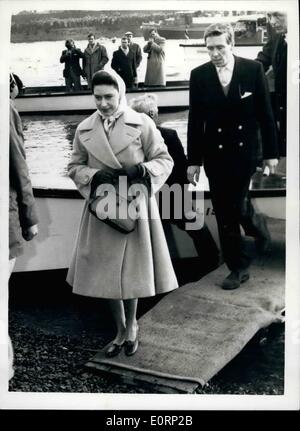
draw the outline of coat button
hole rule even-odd
[[[223,145],[221,144],[217,147],[220,149],[224,148],[223,147]]]
[[[241,148],[243,146],[243,142],[240,142],[239,145]]]
[[[243,128],[242,125],[239,125],[238,128],[240,130]]]
[[[218,128],[217,130],[219,133],[222,132],[222,128]]]

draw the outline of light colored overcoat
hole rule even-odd
[[[86,200],[84,207],[72,260],[68,273],[67,280],[73,287],[73,293],[94,297],[124,299],[146,297],[170,291],[178,287],[154,195],[149,200],[148,207],[143,209],[152,214],[152,218],[138,220],[136,229],[128,234],[119,232],[91,214],[88,209],[87,202],[90,192],[91,179],[98,170],[109,168],[117,169],[143,163],[150,174],[154,193],[162,186],[172,170],[173,163],[162,138],[154,123],[148,116],[136,112],[127,107],[124,113],[117,121],[108,140],[102,125],[102,121],[97,111],[79,125],[74,138],[72,159],[68,167],[68,171],[79,191]]]
[[[144,84],[150,86],[166,86],[165,65],[165,39],[160,37],[156,37],[154,42],[146,44],[143,50],[146,53],[148,53],[147,66]]]

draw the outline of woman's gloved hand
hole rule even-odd
[[[117,182],[118,176],[115,172],[119,170],[108,169],[104,169],[106,170],[100,170],[95,173],[92,179],[91,184],[91,190],[90,195],[92,196],[94,193],[97,187],[102,184],[114,184]]]

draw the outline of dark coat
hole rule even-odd
[[[136,68],[138,68],[142,60],[142,52],[141,47],[137,44],[133,42],[129,45],[130,50],[134,53]]]
[[[280,153],[281,157],[286,155],[286,118],[287,96],[287,44],[283,35],[274,33],[274,31],[269,33],[269,41],[264,45],[263,50],[259,52],[256,60],[262,63],[265,71],[267,71],[271,65],[273,70],[275,83],[275,94],[273,100],[275,117],[279,124],[279,133]]]
[[[11,259],[22,254],[22,246],[23,244],[22,231],[38,223],[38,221],[31,183],[27,166],[24,145],[24,141],[21,120],[12,100],[10,100],[10,122],[9,171],[9,249],[10,253],[9,258]]]
[[[158,126],[157,127],[161,134],[168,149],[168,151],[174,162],[174,166],[172,171],[169,177],[166,182],[170,187],[173,184],[179,184],[183,186],[184,184],[188,184],[186,173],[187,167],[187,159],[184,153],[184,149],[176,131],[176,130]]]
[[[60,60],[61,63],[65,63],[65,67],[63,72],[63,76],[66,78],[70,76],[70,70],[72,69],[73,72],[78,76],[82,75],[83,71],[80,65],[80,58],[84,59],[84,55],[82,52],[79,48],[73,48],[71,51],[65,50],[62,53]]]
[[[269,94],[263,69],[260,63],[235,56],[235,65],[228,95],[226,97],[219,81],[216,69],[212,62],[206,63],[191,71],[190,86],[190,106],[188,126],[188,165],[204,165],[207,174],[217,175],[218,171],[222,176],[229,169],[234,169],[242,174],[255,168],[258,155],[258,130],[260,129],[263,147],[263,159],[278,158],[276,130],[270,100]]]
[[[134,53],[130,49],[127,55],[123,52],[121,48],[117,49],[119,50],[113,52],[113,56],[111,64],[112,69],[114,69],[121,77],[124,81],[127,88],[133,87],[134,79],[137,75],[136,68],[136,62]]]

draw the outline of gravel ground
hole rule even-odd
[[[50,274],[41,278],[30,275],[13,275],[10,284],[10,296],[9,329],[15,352],[15,377],[10,381],[9,390],[21,392],[132,393],[156,393],[146,387],[124,384],[86,368],[84,364],[114,336],[109,324],[111,321],[110,316],[105,307],[105,301],[84,298],[73,295],[63,281],[65,275],[63,271],[54,277]],[[283,394],[284,388],[284,325],[272,325],[267,331],[259,333],[245,348],[242,352],[204,387],[196,390],[197,394]],[[140,315],[153,306],[157,300],[143,300],[140,305]],[[49,284],[52,288],[44,287],[45,278]]]

